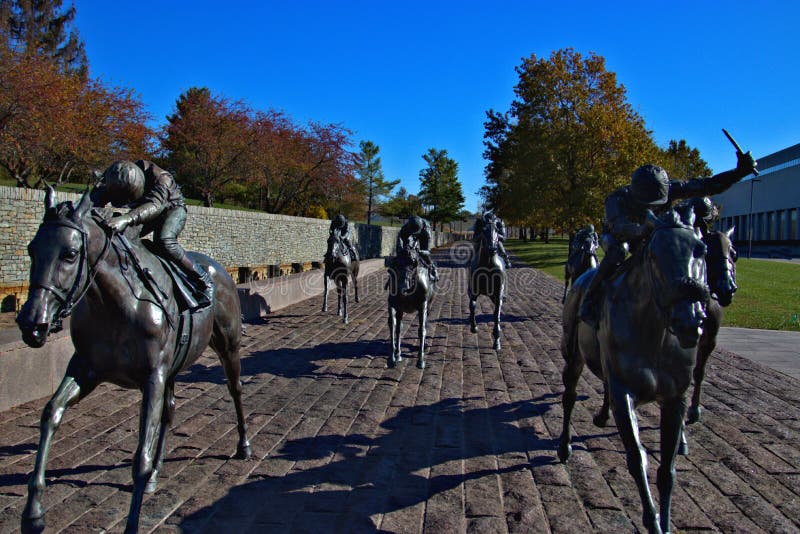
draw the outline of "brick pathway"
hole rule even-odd
[[[604,430],[592,426],[591,414],[600,404],[601,383],[585,371],[573,420],[576,431],[573,456],[566,467],[556,461],[555,448],[561,425],[560,284],[529,268],[512,268],[504,324],[503,351],[491,351],[488,301],[480,301],[479,334],[468,333],[464,272],[440,252],[442,286],[429,319],[429,367],[423,372],[415,368],[416,326],[405,322],[406,361],[397,369],[384,368],[389,349],[382,272],[363,283],[363,303],[351,305],[351,323],[345,328],[332,313],[321,314],[319,297],[290,307],[260,325],[249,325],[243,353],[244,400],[255,458],[249,462],[230,459],[236,444],[235,418],[220,369],[210,352],[180,379],[175,423],[159,488],[143,505],[142,531],[229,532],[302,531],[481,532],[628,532],[640,530],[641,507],[613,422]],[[678,531],[800,532],[800,382],[727,352],[716,352],[709,365],[702,423],[690,427],[690,457],[680,458],[672,513]],[[104,385],[67,413],[51,452],[46,497],[48,531],[122,531],[130,495],[130,460],[136,446],[139,394]],[[17,530],[38,436],[38,421],[44,399],[0,414],[0,533]],[[649,405],[639,410],[643,441],[650,451],[651,483],[658,463],[657,409]]]

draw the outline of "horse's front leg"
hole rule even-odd
[[[340,297],[342,302],[343,310],[343,322],[345,325],[349,323],[348,306],[348,298],[347,283],[347,279],[345,276],[341,285],[340,292]]]
[[[402,319],[402,312],[389,304],[389,317],[388,322],[391,338],[391,355],[387,362],[387,367],[395,367],[398,362],[402,361],[401,350],[400,328]]]
[[[141,507],[146,487],[153,473],[157,440],[161,427],[165,390],[165,375],[166,369],[156,369],[151,375],[145,385],[143,393],[143,399],[140,416],[139,442],[133,463],[133,490],[125,532],[129,534],[137,532]]]
[[[323,275],[324,282],[323,299],[322,312],[327,312],[328,308],[328,278],[327,273]]]
[[[470,315],[469,319],[470,321],[470,331],[473,333],[477,333],[477,326],[475,316],[476,303],[477,295],[474,294],[471,289],[468,289],[468,294]]]
[[[565,265],[565,275],[564,290],[562,298],[562,304],[564,304],[568,290],[569,283],[570,277],[567,269]]]
[[[565,365],[562,374],[562,380],[565,388],[562,397],[562,407],[563,411],[562,430],[558,452],[559,459],[562,463],[567,461],[572,453],[571,440],[571,429],[570,425],[572,413],[577,397],[577,384],[583,370],[584,362],[579,353],[570,353],[567,348],[569,346],[566,341],[562,343],[562,353],[565,360]]]
[[[76,353],[70,361],[67,371],[57,390],[46,405],[42,413],[40,424],[40,438],[34,468],[28,481],[28,496],[21,520],[21,531],[25,533],[30,532],[40,532],[44,527],[44,513],[42,505],[42,497],[45,487],[45,475],[46,465],[52,441],[67,408],[73,405],[92,391],[97,384],[81,378],[86,374],[78,372],[81,366]]]
[[[657,473],[657,485],[659,492],[660,518],[660,527],[664,534],[669,533],[671,499],[676,474],[675,465],[675,459],[683,431],[683,425],[686,409],[686,397],[681,397],[663,402],[661,410],[661,433],[660,438],[661,461]]]
[[[425,355],[426,325],[428,310],[428,302],[424,301],[418,312],[418,338],[419,344],[417,366],[420,370],[426,368]]]
[[[635,402],[631,393],[612,376],[608,378],[609,390],[612,408],[619,433],[626,450],[627,464],[629,472],[634,479],[637,485],[643,510],[642,522],[650,534],[662,534],[647,478],[647,460],[646,453],[640,441],[637,417],[635,411]]]
[[[604,381],[603,403],[599,411],[595,414],[593,418],[593,422],[596,426],[601,427],[605,427],[609,418],[610,403],[609,398],[608,388]]]
[[[502,282],[498,294],[495,300],[494,321],[494,327],[493,331],[494,343],[493,350],[501,350],[501,344],[500,340],[501,332],[501,311],[504,298],[505,284]]]
[[[694,388],[688,413],[687,422],[691,424],[699,422],[701,413],[700,402],[702,390],[702,383],[704,379],[706,365],[709,357],[716,345],[716,334],[710,335],[706,329],[698,342],[697,359],[693,372],[694,384]]]
[[[149,480],[145,489],[145,493],[152,493],[156,490],[158,474],[162,467],[166,450],[165,448],[166,436],[171,426],[174,415],[175,406],[174,383],[170,382],[165,387],[164,400],[159,431],[158,442],[155,457],[155,465]]]
[[[357,270],[353,270],[355,271],[351,271],[351,275],[352,281],[354,288],[355,302],[359,304],[359,293],[358,289]]]

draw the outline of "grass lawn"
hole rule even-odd
[[[740,258],[737,264],[737,281],[739,289],[734,297],[733,302],[724,312],[724,326],[767,329],[800,331],[800,264],[765,260]],[[519,240],[507,240],[506,245],[508,250],[532,267],[540,269],[563,283],[564,265],[567,256],[568,244],[566,239],[551,239],[549,245],[539,241],[524,243]]]

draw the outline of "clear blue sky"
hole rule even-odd
[[[756,158],[800,142],[800,2],[611,2],[457,1],[447,2],[317,1],[277,2],[137,0],[127,1],[76,0],[77,26],[86,44],[92,75],[139,92],[156,124],[163,124],[179,94],[191,86],[207,86],[215,93],[242,100],[259,109],[277,108],[304,122],[310,120],[340,123],[354,132],[354,143],[366,138],[380,145],[384,173],[416,193],[423,155],[430,147],[445,149],[458,163],[469,210],[477,209],[477,191],[483,183],[483,125],[486,109],[508,110],[516,81],[515,66],[532,53],[547,58],[552,50],[567,47],[602,55],[627,89],[629,101],[645,119],[660,145],[681,137],[698,149],[716,173],[735,165],[735,153],[719,129],[725,126]]]

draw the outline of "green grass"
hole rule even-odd
[[[725,309],[723,325],[749,328],[800,331],[800,264],[756,259],[740,259],[737,263],[737,281],[739,288],[730,306]],[[567,239],[555,238],[548,244],[538,241],[524,243],[519,240],[507,240],[506,245],[507,249],[528,265],[541,270],[563,283],[564,269],[568,248]]]

